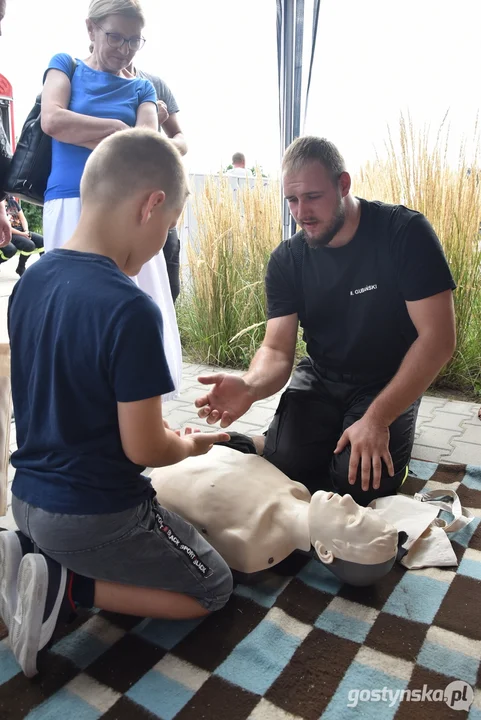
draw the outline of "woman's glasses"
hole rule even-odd
[[[106,35],[108,44],[111,48],[118,49],[122,48],[127,43],[131,52],[137,52],[142,49],[146,41],[143,37],[136,36],[129,38],[125,38],[122,34],[111,32],[106,32],[101,26],[94,22],[95,25]]]

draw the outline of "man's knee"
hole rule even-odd
[[[312,446],[308,447],[302,442],[305,436],[307,409],[302,407],[302,403],[296,392],[287,390],[282,395],[274,416],[267,431],[263,451],[263,457],[285,474],[292,479],[303,483],[304,470],[315,466],[317,458],[317,448]]]
[[[396,469],[394,476],[389,477],[386,466],[383,463],[380,485],[378,489],[372,488],[372,472],[368,490],[363,490],[361,484],[361,468],[359,464],[357,472],[356,480],[354,484],[349,484],[349,473],[350,451],[351,450],[347,449],[338,455],[334,456],[331,465],[330,473],[332,484],[334,491],[341,495],[350,494],[357,503],[362,506],[366,506],[373,500],[377,498],[396,494],[403,483],[407,475],[407,465],[400,468]]]

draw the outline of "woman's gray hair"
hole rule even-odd
[[[88,13],[88,18],[94,22],[98,22],[110,15],[120,15],[139,20],[145,26],[145,16],[139,0],[91,0]]]

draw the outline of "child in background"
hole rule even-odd
[[[27,262],[31,255],[44,252],[44,244],[42,235],[34,232],[30,232],[27,220],[20,206],[12,196],[7,196],[6,203],[6,213],[11,226],[12,234],[10,243],[0,249],[0,264],[12,258],[18,254],[19,258],[16,272],[20,277],[24,274]]]

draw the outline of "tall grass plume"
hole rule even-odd
[[[457,285],[454,295],[457,333],[457,348],[453,359],[440,375],[435,385],[465,391],[475,397],[481,397],[481,244],[480,240],[481,204],[481,169],[479,165],[479,139],[476,127],[474,149],[470,158],[465,141],[460,145],[456,166],[450,160],[449,127],[443,122],[434,139],[428,129],[416,130],[409,117],[400,116],[399,135],[389,134],[385,155],[365,165],[354,180],[354,190],[357,195],[367,199],[405,205],[424,214],[432,224],[439,237]]]
[[[259,174],[252,188],[248,182],[234,191],[226,177],[207,178],[203,191],[194,197],[194,210],[197,222],[197,231],[190,237],[187,250],[189,269],[184,281],[178,312],[179,323],[184,350],[191,360],[233,367],[247,367],[264,336],[266,319],[266,308],[264,278],[270,253],[281,241],[280,183],[273,181],[266,184]]]

